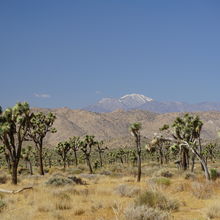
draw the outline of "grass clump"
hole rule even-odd
[[[0,198],[0,212],[2,212],[2,210],[6,207],[6,203],[2,200]]]
[[[193,182],[191,185],[191,190],[193,195],[198,199],[208,199],[212,196],[213,192],[213,190],[211,184],[209,183]]]
[[[125,211],[125,219],[128,220],[170,220],[169,215],[168,213],[161,210],[152,208],[144,205],[140,206],[134,206],[128,207]]]
[[[220,204],[216,204],[218,203],[211,205],[208,209],[206,213],[206,214],[209,219],[220,218]]]
[[[80,209],[77,209],[74,211],[74,215],[79,216],[84,214],[85,212],[85,210],[81,208],[78,208]]]
[[[149,207],[153,208],[157,208],[161,210],[167,210],[169,211],[174,210],[178,210],[179,206],[179,205],[178,201],[174,200],[172,200],[168,198],[160,192],[153,191],[149,191],[149,190],[139,195],[135,201],[135,205],[138,206],[146,205]]]
[[[186,174],[185,172],[185,177],[184,178],[188,180],[196,180],[196,175],[194,173],[188,172]]]
[[[67,210],[72,208],[71,205],[71,199],[69,195],[65,193],[61,192],[59,193],[58,193],[54,195],[57,199],[55,203],[55,206],[57,210]]]
[[[115,193],[120,195],[122,197],[132,197],[140,193],[140,189],[137,187],[131,186],[124,184],[123,184],[119,185],[119,186],[115,188]]]

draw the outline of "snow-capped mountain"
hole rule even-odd
[[[104,98],[99,101],[96,104],[88,106],[85,108],[83,109],[95,112],[110,112],[119,109],[123,109],[125,110],[138,108],[147,103],[152,101],[154,100],[150,98],[140,94],[128,94],[123,96],[118,99],[110,98]]]
[[[118,101],[129,108],[135,108],[145,104],[145,103],[153,101],[154,100],[150,98],[143,95],[137,94],[130,94],[126,95],[120,98],[119,99]]]
[[[213,103],[215,102],[206,102],[194,104],[190,104],[182,102],[160,102],[153,100],[153,99],[143,95],[139,94],[127,94],[118,99],[112,98],[104,98],[102,99],[97,103],[93,105],[88,106],[83,109],[94,112],[110,112],[114,111],[118,109],[128,110],[135,109],[146,110],[158,113],[179,112],[185,112],[206,111],[220,111],[220,104],[219,102]]]

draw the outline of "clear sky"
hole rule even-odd
[[[28,101],[32,106],[45,107],[62,107],[79,108],[94,103],[104,97],[118,97],[130,93],[138,93],[143,94],[159,101],[183,101],[192,103],[203,101],[220,101],[220,0],[214,0],[107,0],[15,0],[0,0],[0,7],[0,104],[4,107],[13,105],[18,101]]]

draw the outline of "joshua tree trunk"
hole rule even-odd
[[[196,155],[194,153],[192,156],[192,161],[191,172],[194,172],[194,168]]]
[[[13,172],[12,171],[12,166],[9,154],[5,153],[5,157],[8,169],[9,173]]]
[[[140,134],[139,134],[135,136],[136,138],[137,155],[138,170],[137,181],[140,182],[141,178],[141,154],[140,139]]]
[[[181,167],[183,170],[187,170],[188,168],[189,161],[188,158],[188,149],[187,148],[183,146],[181,150]]]
[[[103,165],[101,152],[99,152],[100,164],[101,168]]]
[[[194,154],[195,154],[202,165],[203,166],[206,179],[206,180],[210,180],[211,179],[210,176],[209,170],[206,162],[205,161],[205,160],[200,153],[197,152],[195,148],[194,149],[192,145],[191,147],[188,143],[186,143],[188,147],[192,152]]]
[[[63,166],[65,172],[66,168],[66,159],[65,154],[63,160],[63,164],[64,168]]]
[[[93,170],[91,165],[90,158],[91,157],[87,156],[86,157],[87,164],[89,168],[90,174],[93,174]]]
[[[159,149],[160,161],[160,165],[163,165],[163,155],[162,146],[160,146]]]
[[[12,184],[17,184],[17,174],[18,162],[16,161],[12,161],[12,174],[11,172],[12,178]]]
[[[76,166],[78,166],[78,160],[76,151],[74,150],[75,163]]]
[[[42,148],[42,144],[40,147],[39,145],[39,161],[40,171],[40,175],[44,175],[43,162]]]

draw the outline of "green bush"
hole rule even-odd
[[[175,200],[171,200],[167,198],[167,197],[160,192],[148,191],[145,192],[139,195],[135,201],[135,205],[138,206],[146,205],[149,207],[162,209],[160,210],[177,210],[179,207],[179,203]]]
[[[60,177],[52,177],[45,183],[48,185],[57,186],[61,186],[69,184],[74,184],[74,183],[71,179]]]
[[[216,169],[215,168],[211,168],[213,169],[210,169],[210,172],[211,180],[215,181],[218,177],[218,173]]]
[[[171,183],[170,179],[169,179],[165,177],[158,177],[154,178],[152,178],[148,181],[151,183],[155,183],[154,184],[165,186],[169,186]]]

